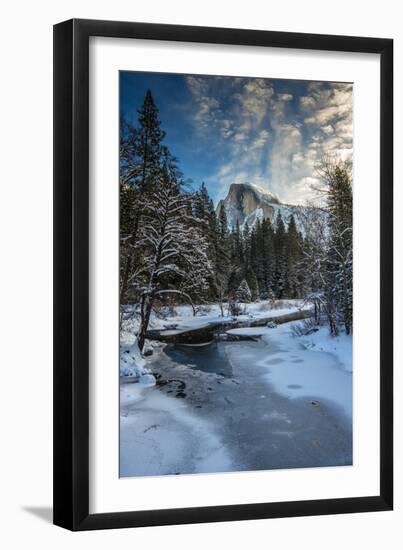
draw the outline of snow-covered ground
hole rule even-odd
[[[231,469],[231,464],[227,451],[214,433],[213,424],[192,414],[187,404],[181,399],[175,399],[166,396],[156,388],[146,388],[138,384],[121,384],[120,399],[120,476],[124,477],[142,475],[160,475],[227,471]]]
[[[144,358],[135,345],[134,319],[125,322],[122,337],[121,372],[138,364],[137,378],[147,384],[127,383],[127,377],[122,376],[121,393],[121,476],[156,475],[200,472],[237,471],[259,469],[343,465],[352,464],[351,434],[352,392],[351,336],[343,335],[331,339],[325,326],[308,336],[296,336],[292,328],[297,322],[270,327],[230,329],[229,333],[259,337],[258,341],[220,342],[201,348],[183,348],[152,342],[146,344],[154,349],[153,356]],[[194,318],[190,307],[179,306],[174,317],[153,320],[154,328],[175,324],[180,327],[222,319],[217,305],[202,316]],[[248,304],[249,310],[245,315],[261,316],[280,315],[294,311],[300,304],[287,304],[276,310],[267,310],[266,304]]]
[[[147,362],[144,356],[141,354],[136,342],[135,337],[130,345],[121,343],[120,350],[120,378],[123,383],[134,382],[138,382],[142,385],[147,386],[153,386],[155,383],[155,379],[151,372],[151,370],[146,367]]]
[[[328,327],[320,327],[318,331],[306,336],[295,336],[291,327],[299,322],[281,325],[275,328],[246,328],[232,329],[226,332],[237,335],[260,336],[272,351],[267,358],[259,360],[256,364],[268,370],[267,379],[276,389],[280,393],[289,398],[304,397],[319,401],[325,399],[333,402],[340,406],[351,420],[352,412],[352,337],[341,333],[339,337],[330,337]]]
[[[221,310],[218,304],[214,304],[199,307],[196,315],[193,314],[193,308],[189,305],[180,305],[175,307],[173,314],[158,315],[154,310],[151,316],[149,329],[164,329],[171,333],[178,331],[205,327],[212,323],[216,324],[226,323],[230,320],[249,321],[278,316],[304,309],[309,309],[310,305],[304,305],[298,300],[281,300],[274,304],[267,300],[254,303],[240,304],[240,308],[243,313],[235,317],[231,316],[226,312],[225,316],[221,316]],[[148,361],[141,355],[136,342],[136,337],[139,325],[139,315],[131,308],[126,307],[127,319],[123,321],[120,339],[120,377],[124,383],[137,381],[145,385],[154,385],[155,379],[146,365]],[[152,351],[153,343],[147,342],[145,348]]]
[[[298,311],[301,309],[310,309],[312,305],[308,304],[303,305],[301,300],[278,300],[274,308],[269,300],[251,303],[240,303],[241,314],[235,317],[228,314],[227,308],[224,304],[224,316],[221,315],[221,310],[219,304],[213,304],[206,306],[199,306],[196,316],[193,315],[193,311],[191,305],[183,305],[175,306],[173,314],[158,315],[153,310],[150,321],[149,329],[167,329],[171,328],[180,329],[192,329],[204,327],[211,323],[226,323],[231,319],[242,321],[274,317]],[[124,344],[132,344],[139,325],[139,315],[133,313],[131,309],[126,307],[126,315],[132,315],[129,319],[124,321],[121,334],[121,342]]]
[[[316,332],[308,336],[302,337],[302,342],[306,349],[313,351],[324,351],[336,355],[337,358],[341,366],[348,372],[352,372],[352,336],[342,333],[336,337],[331,337],[327,327],[321,327],[318,332]]]

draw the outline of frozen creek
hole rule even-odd
[[[303,339],[292,337],[288,326],[273,329],[256,341],[218,342],[202,347],[159,346],[148,364],[157,378],[157,386],[150,388],[140,388],[138,384],[121,384],[121,437],[120,476],[177,474],[348,465],[352,464],[351,398],[352,388],[352,374],[344,369],[335,353],[306,349]]]

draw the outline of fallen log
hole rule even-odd
[[[209,322],[203,326],[195,328],[179,328],[171,329],[151,330],[147,331],[146,338],[152,340],[156,340],[173,344],[201,344],[210,342],[215,338],[216,334],[222,333],[229,329],[235,328],[258,327],[266,326],[270,322],[278,324],[304,319],[313,316],[313,310],[307,310],[305,309],[285,314],[256,319],[229,319],[222,322]]]

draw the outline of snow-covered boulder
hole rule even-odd
[[[268,321],[266,325],[267,328],[277,328],[277,324],[273,321]]]
[[[147,386],[153,386],[156,382],[155,378],[151,372],[146,366],[146,360],[141,353],[136,342],[132,345],[122,345],[120,351],[120,377],[123,382],[137,382]]]

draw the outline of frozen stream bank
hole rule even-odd
[[[189,347],[159,346],[148,365],[157,377],[157,387],[141,388],[139,384],[123,384],[121,388],[121,476],[128,476],[326,466],[347,465],[352,463],[351,403],[352,375],[337,353],[332,353],[331,346],[315,344],[314,338],[325,340],[323,335],[301,338],[293,337],[289,324],[273,329],[260,330],[259,341],[219,342],[203,347]]]

